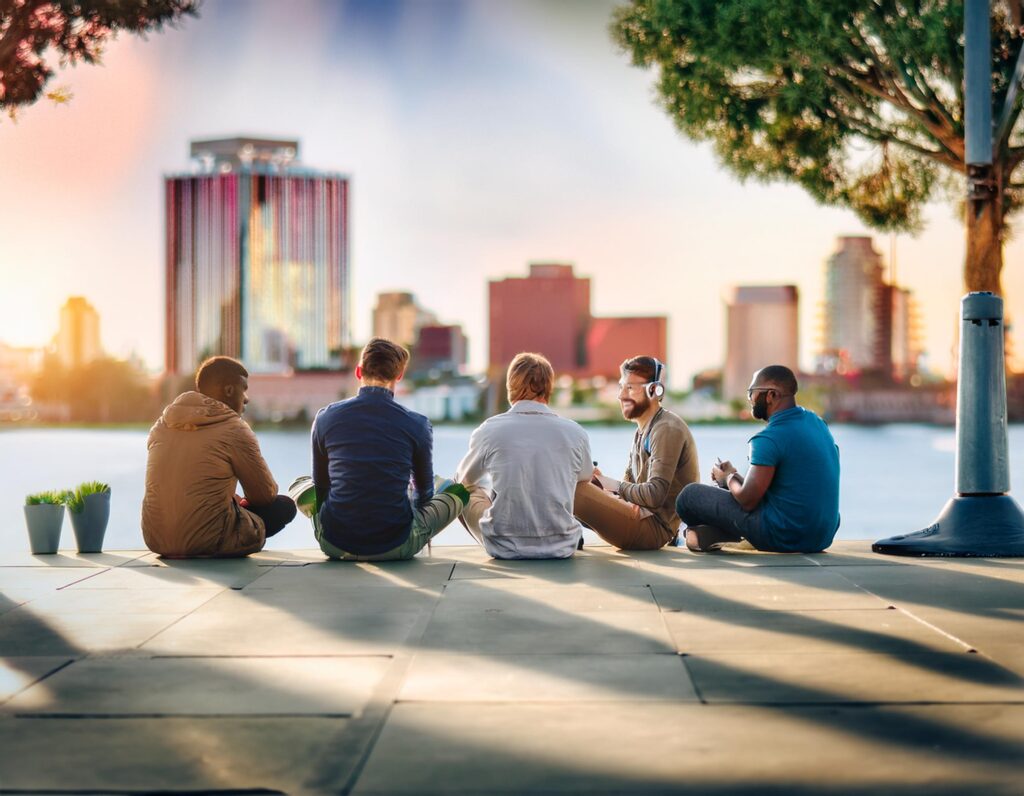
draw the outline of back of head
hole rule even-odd
[[[549,361],[541,354],[524,352],[516,355],[509,366],[506,383],[509,402],[514,403],[521,400],[533,400],[546,403],[550,399],[554,383],[554,371]]]
[[[779,365],[771,365],[760,369],[758,378],[761,383],[775,385],[783,395],[794,396],[798,390],[798,385],[797,380],[792,370],[785,366]]]
[[[233,358],[225,356],[216,356],[207,359],[201,364],[196,374],[195,383],[197,391],[206,395],[220,400],[226,386],[232,386],[237,385],[240,378],[247,378],[249,374],[241,362]]]
[[[366,345],[361,352],[359,364],[362,370],[362,378],[382,382],[392,382],[398,380],[403,374],[410,357],[409,353],[404,347],[384,338],[374,337]]]

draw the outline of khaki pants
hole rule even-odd
[[[575,490],[574,515],[591,528],[603,539],[617,548],[629,550],[656,550],[664,546],[675,537],[675,532],[668,532],[654,516],[640,517],[636,506],[610,494],[590,482],[580,482]]]

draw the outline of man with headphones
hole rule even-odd
[[[577,485],[574,507],[575,515],[609,543],[621,549],[653,550],[675,541],[680,523],[675,507],[676,498],[685,486],[698,480],[699,472],[696,444],[687,425],[679,416],[663,407],[665,367],[656,357],[638,356],[627,360],[620,366],[619,401],[623,416],[637,425],[627,466],[622,481],[609,478],[596,469],[594,480]]]

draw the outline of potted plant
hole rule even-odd
[[[31,553],[35,555],[44,554],[55,554],[58,550],[65,510],[64,502],[65,494],[57,491],[48,491],[26,496],[24,510],[29,537]]]
[[[86,482],[81,484],[68,494],[66,503],[69,510],[77,547],[79,553],[102,553],[103,541],[109,517],[111,491],[109,485],[99,482]]]

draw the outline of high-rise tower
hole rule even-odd
[[[166,370],[170,373],[189,373],[207,356],[222,354],[240,358],[252,373],[272,373],[337,367],[350,338],[348,242],[348,179],[341,175],[312,170],[298,165],[298,141],[238,137],[190,142],[194,171],[165,177],[166,269]]]

